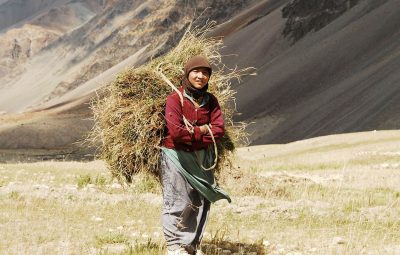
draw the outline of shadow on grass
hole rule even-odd
[[[219,240],[217,241],[213,240],[211,241],[204,241],[201,247],[202,252],[206,255],[213,255],[232,254],[243,255],[250,254],[263,255],[267,255],[261,242],[252,244],[239,242],[233,242],[225,240]],[[145,243],[139,243],[132,245],[130,245],[123,251],[116,254],[120,255],[154,255],[158,254],[162,255],[166,254],[166,249],[164,244],[157,243],[150,240]],[[104,250],[98,254],[102,255],[115,254],[110,251]],[[231,253],[226,253],[228,249]]]
[[[262,241],[258,243],[251,243],[253,244],[238,242],[233,242],[225,240],[221,240],[216,242],[212,241],[204,241],[201,247],[202,252],[206,254],[207,255],[215,255],[230,254],[225,252],[228,250],[233,254],[243,255],[247,254],[251,254],[264,255],[266,254]]]
[[[119,254],[122,255],[140,255],[138,254],[145,255],[164,254],[166,253],[165,247],[158,245],[160,244],[152,243],[148,243],[147,245],[137,246],[130,247],[122,253]]]

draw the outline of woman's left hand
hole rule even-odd
[[[207,127],[207,125],[202,125],[201,127],[200,125],[200,130],[203,135],[205,135],[209,133],[209,131]]]

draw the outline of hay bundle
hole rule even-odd
[[[100,156],[108,164],[113,176],[131,182],[131,178],[135,173],[144,172],[157,174],[160,153],[159,148],[165,134],[165,123],[163,113],[167,96],[172,90],[161,77],[159,70],[177,87],[179,87],[184,65],[189,58],[196,55],[205,55],[213,65],[213,74],[209,82],[211,91],[218,99],[223,112],[227,133],[218,148],[218,164],[216,168],[217,173],[225,165],[230,163],[230,154],[235,149],[235,144],[239,137],[244,137],[243,124],[233,125],[232,116],[235,111],[233,101],[234,92],[230,88],[230,79],[240,77],[240,72],[232,70],[228,73],[221,72],[223,67],[219,50],[222,45],[221,40],[204,37],[210,26],[204,28],[187,31],[177,47],[164,56],[154,59],[145,65],[120,73],[114,81],[102,91],[101,96],[94,100],[92,107],[94,114],[95,126],[92,132],[92,138],[101,140]]]

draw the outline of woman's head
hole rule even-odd
[[[185,75],[185,77],[189,82],[191,86],[192,87],[198,90],[202,90],[204,88],[208,85],[208,82],[212,72],[211,66],[206,58],[202,56],[194,56],[188,60],[184,67]]]

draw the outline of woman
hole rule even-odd
[[[206,224],[211,203],[221,199],[226,199],[230,202],[229,196],[216,185],[212,171],[206,170],[214,163],[213,138],[217,143],[224,134],[224,122],[219,104],[215,96],[207,92],[209,79],[212,73],[212,69],[207,59],[201,56],[195,56],[188,60],[184,67],[184,75],[181,88],[168,96],[165,111],[165,118],[167,126],[167,134],[162,149],[160,175],[163,188],[163,199],[162,222],[168,250],[166,254],[201,254],[199,246]]]

